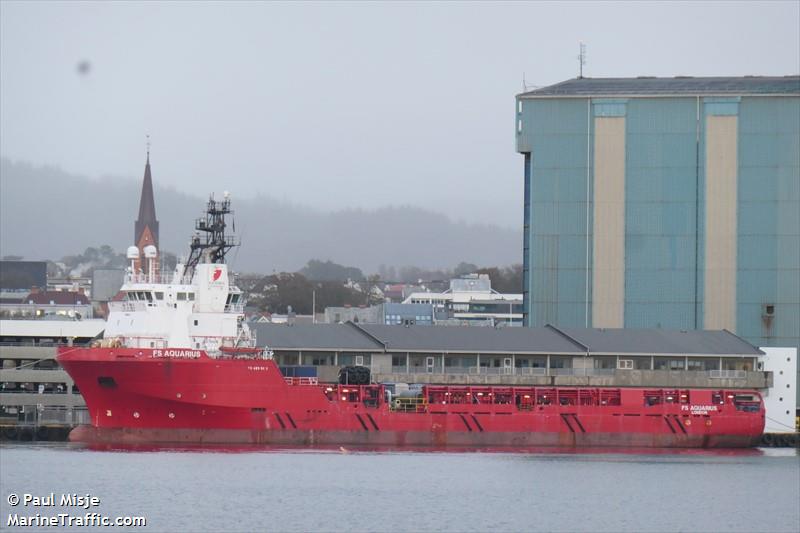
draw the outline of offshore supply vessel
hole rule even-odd
[[[209,200],[204,218],[198,218],[187,261],[165,276],[151,264],[146,273],[134,267],[139,253],[135,246],[127,250],[131,264],[120,292],[122,300],[112,302],[103,338],[86,347],[60,347],[58,361],[76,382],[87,403],[92,424],[74,428],[69,439],[88,443],[261,444],[324,446],[422,446],[471,448],[561,446],[704,447],[748,447],[757,445],[765,424],[765,409],[758,391],[695,389],[430,385],[408,388],[370,382],[366,369],[348,368],[339,383],[319,383],[316,378],[284,376],[268,348],[259,348],[244,319],[244,294],[234,284],[225,262],[226,253],[238,243],[226,231],[226,216],[232,214],[227,193],[222,201]],[[145,260],[154,261],[155,249],[144,249]]]

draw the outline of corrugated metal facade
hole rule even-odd
[[[739,107],[738,253],[737,292],[737,333],[760,346],[797,346],[800,330],[800,98],[763,98],[743,98]],[[772,318],[765,308],[769,305],[774,305]]]
[[[529,189],[530,202],[525,209],[527,226],[528,252],[525,257],[528,274],[528,316],[537,317],[536,325],[557,324],[586,326],[587,298],[587,184],[589,108],[585,100],[536,101],[524,102],[522,112],[523,128],[530,151],[530,175],[525,186]],[[528,135],[527,129],[532,124],[536,125]]]
[[[586,92],[589,84],[569,82],[579,89],[554,94],[546,89],[518,96],[516,106],[517,151],[525,155],[525,324],[533,327],[551,323],[562,327],[608,326],[619,323],[618,279],[624,279],[623,323],[626,328],[666,328],[681,329],[728,328],[757,346],[800,346],[800,81],[775,78],[783,88],[764,95],[747,94],[748,78],[730,78],[725,85],[732,89],[741,81],[742,95],[731,91],[715,95],[705,91],[691,92],[691,81],[681,94],[635,94],[636,80],[630,80],[632,89],[626,93],[624,80],[615,80],[616,94]],[[624,207],[624,262],[593,251],[594,246],[619,246],[619,229],[604,227],[595,234],[593,224],[619,224],[608,210],[612,197],[594,192],[595,184],[624,190],[619,203]],[[624,171],[618,169],[619,150],[624,150]],[[624,134],[624,140],[607,137]]]
[[[685,98],[629,99],[627,115],[626,192],[625,220],[626,226],[625,261],[625,326],[635,328],[646,327],[692,329],[696,327],[697,239],[697,134],[696,101]]]

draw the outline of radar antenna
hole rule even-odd
[[[189,257],[184,268],[184,275],[189,274],[200,261],[207,263],[224,263],[226,255],[231,248],[239,245],[238,240],[232,235],[225,235],[226,222],[224,216],[234,214],[230,207],[230,195],[226,192],[222,201],[215,201],[213,195],[208,200],[205,217],[197,219],[195,225],[195,233],[191,240]]]

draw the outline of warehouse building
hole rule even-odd
[[[578,78],[516,96],[516,147],[524,157],[524,324],[538,327],[548,323],[564,327],[708,329],[727,329],[757,346],[800,347],[800,76],[705,78]]]
[[[794,428],[794,399],[797,383],[795,376],[797,357],[794,348],[759,349],[728,331],[681,331],[657,329],[615,329],[542,327],[530,328],[495,328],[375,325],[350,322],[343,324],[308,324],[291,326],[261,323],[253,325],[259,346],[270,347],[279,365],[314,365],[321,381],[335,381],[340,367],[347,365],[361,365],[370,367],[374,381],[383,382],[526,386],[561,386],[683,388],[740,388],[761,390],[771,419],[770,432]]]

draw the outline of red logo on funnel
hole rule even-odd
[[[216,281],[220,278],[222,273],[222,269],[220,268],[216,268],[213,273],[212,276],[212,281]]]

